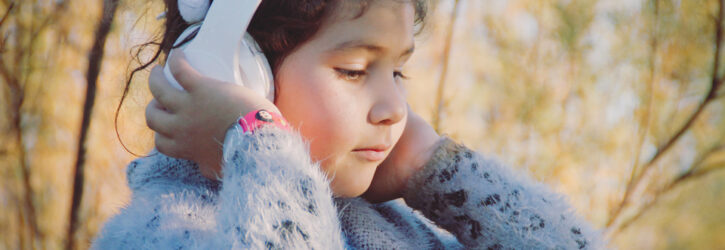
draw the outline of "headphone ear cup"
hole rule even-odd
[[[239,64],[239,71],[242,79],[241,79],[245,86],[252,89],[273,102],[275,94],[273,74],[269,62],[252,36],[246,33],[242,41],[242,45],[239,50],[238,56]]]
[[[210,0],[178,0],[178,9],[181,15],[185,22],[190,24],[199,22],[199,21],[203,20],[209,8],[210,4]]]
[[[200,25],[199,23],[191,25],[188,28],[182,32],[174,43],[174,47],[178,46],[182,42],[186,40],[193,32],[199,29]],[[165,63],[163,71],[167,79],[172,86],[180,90],[183,90],[183,88],[176,80],[171,73],[168,63]],[[172,55],[175,49],[170,49],[167,59]],[[176,49],[183,49],[188,43],[183,44]]]

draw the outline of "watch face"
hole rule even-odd
[[[273,122],[272,116],[268,111],[264,110],[260,110],[256,115],[255,117],[258,121],[259,120],[266,122]]]

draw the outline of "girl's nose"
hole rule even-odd
[[[406,116],[407,108],[403,88],[400,84],[396,82],[394,77],[380,77],[385,79],[375,84],[371,84],[376,86],[373,90],[374,102],[369,114],[369,119],[372,124],[381,125],[392,125],[401,121]]]

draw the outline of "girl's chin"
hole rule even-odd
[[[364,194],[364,192],[368,189],[362,189],[362,191],[358,192],[341,193],[335,192],[333,189],[333,193],[334,197],[339,198],[353,198],[358,197]]]
[[[330,161],[326,162],[329,164],[322,164],[321,166],[328,178],[333,178],[330,183],[330,186],[335,197],[345,198],[349,198],[361,196],[368,189],[372,182],[372,180],[378,167],[382,161],[369,161],[360,159],[352,152],[345,157],[337,158],[334,165],[329,165]]]
[[[341,183],[337,182],[331,184],[331,188],[333,193],[335,197],[348,198],[357,197],[362,195],[369,187],[373,180],[370,177],[367,182],[361,183],[365,177],[361,176],[354,181],[345,180]]]
[[[331,188],[333,193],[335,197],[344,198],[351,198],[361,196],[369,187],[372,182],[371,178],[365,183],[360,183],[364,177],[358,177],[361,178],[353,181],[357,183],[353,183],[348,181],[341,183],[331,183]]]

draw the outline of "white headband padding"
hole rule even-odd
[[[189,24],[198,22],[203,20],[208,10],[210,5],[209,0],[178,0],[178,8],[181,15],[184,20]]]

